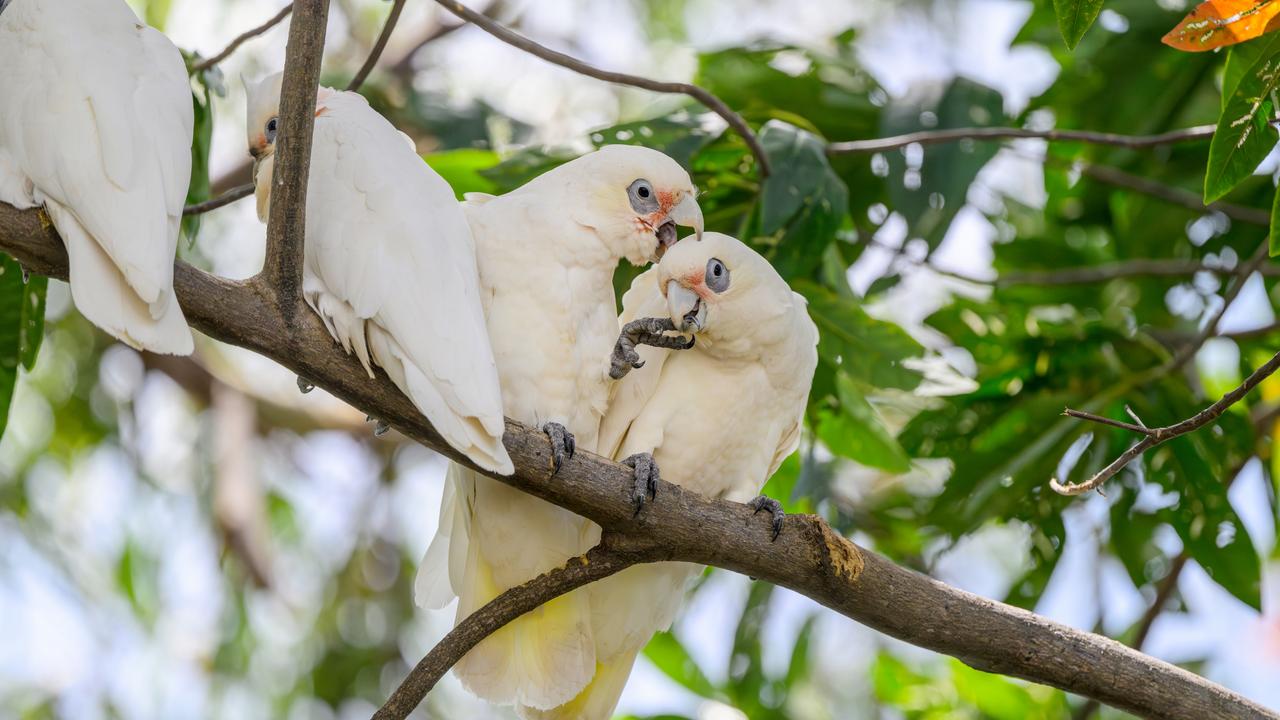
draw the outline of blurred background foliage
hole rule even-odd
[[[792,512],[816,512],[859,542],[925,574],[1143,647],[1265,701],[1280,702],[1273,681],[1280,668],[1275,529],[1280,461],[1274,453],[1280,381],[1272,379],[1213,426],[1150,451],[1092,497],[1062,498],[1047,482],[1084,480],[1134,442],[1130,434],[1062,417],[1066,405],[1122,418],[1126,404],[1149,424],[1171,424],[1217,398],[1280,347],[1278,266],[1263,264],[1225,316],[1221,332],[1174,372],[1160,372],[1220,307],[1234,270],[1264,242],[1267,229],[1169,201],[1168,194],[1102,181],[1089,169],[1117,170],[1199,197],[1210,142],[1135,149],[1034,141],[913,144],[878,153],[829,154],[828,143],[959,127],[1002,125],[1149,134],[1217,121],[1224,56],[1175,52],[1158,41],[1188,10],[1175,1],[1109,0],[1097,24],[1068,52],[1048,0],[937,0],[796,9],[797,3],[617,0],[608,12],[510,2],[490,11],[505,22],[579,56],[603,55],[624,21],[650,52],[622,70],[693,78],[756,126],[775,172],[763,181],[743,141],[697,104],[596,85],[557,95],[548,88],[570,76],[553,72],[506,82],[505,93],[460,92],[448,69],[468,56],[492,76],[510,55],[476,56],[493,41],[411,2],[391,50],[361,92],[410,136],[457,192],[504,192],[596,145],[633,142],[664,150],[693,172],[709,229],[734,234],[764,253],[806,299],[823,336],[804,442],[765,488]],[[0,715],[25,718],[365,718],[451,623],[451,614],[414,611],[411,578],[435,523],[443,461],[394,435],[376,440],[360,416],[330,398],[296,396],[291,376],[245,353],[206,341],[193,360],[145,357],[110,342],[71,310],[64,285],[24,284],[11,262],[0,273],[0,292],[23,298],[16,316],[0,314],[0,383],[11,420],[0,447],[0,683]],[[632,718],[1003,718],[1118,717],[1060,692],[986,674],[866,631],[788,592],[715,570],[693,587],[685,616],[648,646],[619,711]],[[208,197],[243,163],[239,88],[217,69],[193,83],[199,126],[192,202]],[[225,275],[250,275],[261,260],[261,229],[245,204],[189,225],[184,258]],[[385,2],[335,0],[324,83],[341,87],[382,26]],[[266,17],[252,2],[197,14],[182,1],[137,1],[149,23],[199,38],[209,12],[230,36]],[[446,680],[417,713],[419,717],[503,717]],[[1226,200],[1259,209],[1270,206],[1277,163],[1271,157]],[[279,67],[280,32],[273,50],[242,51],[247,74]],[[598,108],[602,122],[562,121],[580,106]],[[978,65],[955,58],[975,46],[992,55]],[[702,24],[741,15],[735,33]],[[1177,272],[1123,273],[1149,261]],[[1109,273],[1110,278],[1079,283],[1076,271]],[[544,95],[539,114],[511,111]],[[1004,26],[979,41],[964,32]],[[1045,82],[999,83],[1019,73]],[[619,268],[619,291],[638,270]]]

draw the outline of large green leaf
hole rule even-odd
[[[812,133],[776,120],[768,122],[760,133],[760,140],[774,170],[763,184],[759,233],[776,238],[769,256],[783,277],[806,275],[820,265],[824,250],[834,239],[848,209],[848,189],[831,167],[825,152],[826,142]]]
[[[906,367],[904,361],[924,355],[924,348],[899,326],[870,317],[855,299],[844,297],[809,281],[795,281],[792,286],[808,300],[810,314],[820,331],[819,354],[823,360],[839,367],[852,379],[866,386],[909,390],[915,388],[921,380],[919,373]]]
[[[209,160],[213,130],[214,115],[212,103],[213,86],[216,85],[216,79],[210,80],[210,74],[219,72],[216,68],[209,71],[198,73],[195,78],[200,91],[192,94],[195,126],[191,146],[191,169],[189,185],[185,202],[189,205],[202,202],[210,198],[211,186],[209,172]],[[181,225],[182,234],[191,244],[195,243],[201,223],[201,215],[184,216]]]
[[[1252,173],[1277,143],[1277,135],[1271,124],[1276,118],[1276,91],[1280,83],[1280,34],[1273,34],[1265,47],[1258,51],[1258,57],[1240,77],[1233,93],[1226,100],[1211,142],[1204,188],[1204,199],[1206,203],[1219,199]]]
[[[817,435],[832,452],[863,464],[896,473],[903,473],[910,469],[910,461],[905,452],[884,426],[876,412],[851,379],[842,373],[836,378],[840,406],[839,410],[824,409],[820,411],[817,426]]]
[[[918,156],[909,156],[905,149],[884,154],[888,162],[889,207],[908,222],[908,239],[923,238],[931,250],[939,246],[956,215],[966,203],[969,189],[981,170],[996,154],[1000,144],[985,142],[955,142],[924,146]],[[904,99],[891,104],[881,117],[881,135],[890,136],[921,131],[1004,124],[1003,99],[998,91],[964,78],[956,78],[940,97],[931,97],[926,100]]]
[[[20,365],[30,370],[34,365],[43,334],[43,317],[47,278],[35,277],[28,281],[20,264],[8,255],[0,254],[0,437],[4,433]]]
[[[692,692],[702,697],[714,698],[719,696],[716,687],[706,676],[676,637],[671,632],[660,632],[655,634],[644,649],[645,656],[660,670],[670,678]]]
[[[468,192],[494,193],[498,189],[495,183],[483,175],[482,171],[495,166],[500,162],[496,153],[490,150],[466,148],[428,154],[424,156],[425,162],[448,182],[460,200]]]
[[[1103,0],[1053,0],[1054,8],[1062,38],[1069,49],[1074,49],[1086,32],[1094,22],[1101,11],[1103,6]]]

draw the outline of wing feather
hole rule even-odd
[[[357,94],[337,93],[327,96],[316,123],[307,219],[307,270],[328,293],[350,306],[356,319],[376,328],[367,332],[370,353],[451,443],[481,465],[510,473],[513,469],[501,442],[504,424],[497,372],[479,298],[480,291],[471,231],[450,186],[405,145],[403,136]]]

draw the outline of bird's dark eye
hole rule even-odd
[[[265,135],[268,142],[274,142],[278,128],[278,117],[273,117],[266,122],[265,131]]]
[[[730,273],[728,268],[719,259],[713,258],[707,262],[704,281],[708,288],[719,294],[728,289],[730,282]]]
[[[631,206],[635,212],[645,215],[655,212],[660,208],[652,185],[646,179],[636,179],[628,188],[628,196]]]

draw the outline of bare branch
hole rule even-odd
[[[347,86],[346,91],[356,92],[363,84],[376,65],[394,30],[405,4],[405,0],[394,0],[390,13],[382,30],[365,62]]]
[[[1265,379],[1275,373],[1280,366],[1280,352],[1257,369],[1239,386],[1193,416],[1173,425],[1156,428],[1145,428],[1069,409],[1065,414],[1138,432],[1145,436],[1112,463],[1085,482],[1073,484],[1062,484],[1056,478],[1050,481],[1051,486],[1056,492],[1066,495],[1078,495],[1097,488],[1120,471],[1123,467],[1146,451],[1169,440],[1194,431],[1216,420],[1230,407],[1239,401]]]
[[[1052,129],[1040,131],[1023,128],[1001,127],[977,127],[921,131],[893,137],[857,141],[831,142],[826,151],[830,155],[883,152],[914,144],[929,145],[968,140],[995,141],[1013,139],[1041,139],[1051,141],[1069,141],[1128,148],[1146,148],[1201,140],[1212,137],[1215,130],[1215,125],[1204,125],[1167,132],[1158,135],[1134,136],[1100,132]]]
[[[1171,186],[1108,166],[1092,164],[1077,164],[1084,175],[1100,182],[1130,189],[1197,211],[1217,211],[1232,219],[1249,224],[1265,227],[1269,227],[1270,217],[1269,211],[1223,202],[1215,202],[1205,205],[1199,193],[1194,192]]]
[[[1232,275],[1237,269],[1207,264],[1199,260],[1143,258],[1091,266],[1043,271],[1031,271],[1003,274],[993,281],[998,286],[1032,285],[1045,286],[1055,286],[1098,283],[1120,278],[1139,277],[1188,277],[1200,272],[1207,272],[1219,275]],[[1267,265],[1258,269],[1265,276],[1280,276],[1280,265]],[[986,282],[978,279],[968,279],[973,282]]]
[[[266,242],[266,258],[263,274],[268,284],[279,293],[282,311],[289,317],[300,304],[307,189],[317,93],[329,2],[325,0],[296,0],[287,48],[280,103],[280,128],[276,146]]]
[[[1218,717],[1280,719],[1278,714],[1188,671],[1144,655],[1115,642],[949,586],[899,566],[847,540],[815,515],[789,515],[776,542],[768,542],[768,518],[757,516],[745,505],[705,497],[663,481],[649,509],[636,516],[629,494],[633,471],[581,450],[552,477],[551,451],[544,433],[508,420],[504,440],[517,472],[493,478],[598,523],[606,532],[660,541],[668,559],[716,566],[792,589],[874,629],[919,646],[957,657],[976,669],[1013,676],[1067,690],[1143,716],[1157,718]],[[261,277],[248,281],[225,281],[180,262],[175,264],[175,291],[190,324],[211,337],[256,352],[307,378],[358,409],[388,421],[402,433],[465,466],[475,467],[450,447],[405,396],[380,372],[370,380],[356,359],[338,349],[315,313],[302,312],[288,323],[278,310],[275,295]],[[20,211],[0,202],[0,247],[34,273],[66,278],[67,254],[46,214],[36,209]]]
[[[222,207],[254,194],[254,186],[251,182],[234,188],[212,199],[196,204],[185,207],[183,216],[199,215]]]
[[[1068,408],[1064,410],[1063,415],[1082,419],[1101,424],[1128,430],[1139,434],[1146,435],[1154,434],[1155,431],[1143,425],[1137,425],[1112,419],[1091,413]]]
[[[635,87],[659,93],[683,94],[694,99],[725,120],[744,140],[755,157],[762,177],[768,177],[770,170],[768,159],[758,139],[745,120],[721,100],[703,88],[689,83],[664,82],[629,74],[602,70],[577,59],[539,44],[505,27],[483,14],[466,7],[456,0],[435,0],[441,5],[459,17],[475,25],[499,40],[554,64],[587,76],[611,83]]]
[[[275,16],[263,24],[241,34],[231,41],[223,50],[211,57],[193,65],[191,69],[192,74],[202,72],[211,68],[227,58],[245,42],[266,32],[284,20],[293,11],[293,5],[291,4],[280,10]]]
[[[652,549],[644,554],[619,552],[608,548],[605,541],[582,556],[572,559],[563,566],[504,592],[458,624],[416,665],[383,706],[373,716],[373,720],[403,720],[416,708],[435,685],[464,655],[488,636],[515,619],[568,592],[616,573],[638,563],[658,559]]]

